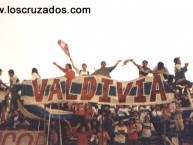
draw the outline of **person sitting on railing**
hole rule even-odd
[[[174,58],[175,67],[174,72],[175,70],[175,79],[176,85],[180,85],[185,87],[186,88],[190,88],[192,87],[192,83],[190,81],[186,80],[185,73],[187,72],[187,68],[189,64],[187,63],[186,62],[184,67],[181,66],[181,61],[179,57],[175,57],[177,58]]]
[[[10,88],[4,83],[3,82],[1,79],[1,78],[0,78],[0,91],[4,91],[8,88]],[[2,73],[2,69],[0,69],[0,77],[1,77]]]
[[[110,67],[106,67],[106,62],[104,61],[101,62],[101,68],[97,70],[93,73],[91,74],[94,75],[102,75],[110,78],[110,72],[112,72],[117,66],[119,62],[121,62],[121,60],[118,60],[116,64],[115,65]]]
[[[15,101],[19,99],[20,97],[21,96],[17,93],[21,90],[21,86],[19,78],[15,75],[15,73],[13,69],[10,69],[8,72],[9,78],[10,76],[10,85],[11,91],[12,101]]]
[[[152,70],[146,66],[148,66],[148,61],[147,60],[143,60],[142,65],[140,65],[136,63],[135,62],[133,59],[130,59],[131,63],[132,61],[134,65],[138,68],[139,72],[139,77],[144,77],[148,76],[149,73],[152,73]]]
[[[32,68],[32,76],[31,80],[40,80],[41,78],[41,77],[38,72],[37,68]]]
[[[19,79],[15,74],[14,70],[12,69],[11,68],[8,72],[10,79],[10,87],[14,87],[12,86],[20,84],[20,80]]]
[[[157,66],[155,66],[152,73],[155,74],[153,75],[159,74],[163,75],[164,79],[166,79],[168,83],[173,83],[174,75],[171,75],[169,72],[167,67],[163,65],[165,64],[162,62],[158,62]]]

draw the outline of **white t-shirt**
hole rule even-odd
[[[145,138],[150,138],[152,135],[152,131],[155,131],[154,127],[152,123],[143,123],[142,128],[143,128],[142,131],[142,135],[141,136]]]
[[[180,64],[176,64],[174,70],[174,72],[179,71],[180,71],[182,67],[181,66]]]
[[[152,116],[155,117],[161,117],[162,115],[162,111],[153,110],[152,112]]]
[[[124,108],[119,108],[117,113],[119,117],[120,116],[125,116],[129,115],[128,109]]]
[[[120,133],[121,134],[116,134],[114,140],[117,142],[122,143],[126,143],[126,136],[125,135]],[[122,132],[127,133],[127,129],[126,126],[121,126],[123,127],[117,126],[115,126],[115,128],[114,132],[117,133]]]
[[[32,73],[32,77],[31,80],[40,80],[41,79],[40,75],[36,73]]]
[[[89,75],[89,72],[87,71],[85,71],[77,69],[76,72],[78,74],[80,75],[78,76],[84,76]]]
[[[11,78],[10,79],[10,83],[11,81],[13,85],[20,84],[20,82],[19,78],[15,75]]]

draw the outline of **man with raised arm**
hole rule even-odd
[[[145,77],[150,73],[152,73],[152,70],[146,66],[148,66],[148,61],[147,60],[143,60],[142,65],[137,64],[133,59],[130,59],[131,63],[132,61],[134,65],[138,68],[139,72],[139,78],[144,77]]]
[[[75,73],[72,69],[72,68],[71,64],[67,64],[66,63],[65,68],[63,68],[56,63],[57,62],[53,62],[53,64],[57,66],[59,69],[65,73],[65,75],[64,75],[66,78],[71,80],[75,78]]]
[[[75,69],[77,74],[79,74],[79,76],[84,76],[89,75],[89,71],[87,71],[87,66],[84,62],[82,65],[82,69],[78,69],[75,65],[71,57],[70,60],[73,68]]]
[[[175,80],[176,84],[178,84],[187,87],[185,88],[190,88],[192,87],[192,83],[186,79],[185,74],[186,73],[188,69],[187,68],[189,64],[187,63],[186,62],[184,67],[181,66],[181,62],[180,57],[176,57],[175,59],[174,57],[175,69],[174,67],[175,75]]]
[[[121,60],[118,60],[116,64],[114,66],[110,67],[106,67],[106,62],[104,61],[101,62],[101,68],[97,70],[93,73],[91,74],[94,75],[101,75],[106,76],[110,78],[110,74],[117,66],[120,61],[121,63]]]

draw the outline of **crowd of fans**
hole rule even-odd
[[[91,103],[82,103],[64,104],[64,105],[68,111],[74,112],[74,115],[68,115],[61,117],[61,121],[52,117],[49,124],[47,119],[47,125],[50,124],[51,125],[46,127],[46,131],[48,138],[49,145],[60,145],[60,141],[65,145],[121,145],[158,144],[164,144],[164,139],[166,139],[167,143],[174,142],[172,138],[176,138],[180,144],[187,145],[191,145],[193,140],[193,111],[184,109],[185,108],[190,108],[190,103],[187,99],[184,104],[181,98],[187,95],[187,94],[180,95],[176,93],[176,99],[169,104],[159,105],[138,106],[124,105],[125,106],[117,105],[102,105]],[[8,108],[4,104],[1,108],[1,117],[3,116],[2,112],[7,113],[5,118],[1,118],[0,125],[1,130],[38,130],[38,124],[33,124],[33,121],[24,116],[17,107],[17,104],[12,103]],[[167,139],[163,137],[166,135]],[[9,109],[6,112],[5,109]],[[43,128],[39,129],[43,131]],[[6,102],[2,103],[5,104]]]
[[[152,70],[147,67],[148,61],[144,60],[141,65],[137,64],[133,59],[124,60],[124,65],[131,61],[139,70],[139,77],[146,77],[150,72],[154,75],[161,74],[174,91],[175,97],[174,101],[169,104],[159,105],[134,106],[130,105],[102,105],[90,103],[68,103],[65,109],[74,113],[74,115],[70,117],[67,115],[62,117],[61,121],[57,121],[57,119],[52,119],[47,127],[46,131],[48,138],[49,145],[58,145],[62,142],[65,145],[75,144],[82,145],[137,145],[141,144],[145,145],[156,144],[162,144],[172,142],[172,138],[176,137],[179,143],[185,145],[190,145],[193,141],[193,112],[183,110],[184,107],[191,107],[191,103],[188,97],[187,90],[191,89],[192,83],[185,78],[185,74],[188,64],[183,67],[182,68],[180,58],[174,58],[175,68],[175,76],[169,73],[163,62],[159,62],[157,66]],[[17,101],[20,100],[20,96],[17,92],[21,89],[19,78],[15,75],[14,70],[9,70],[8,73],[10,77],[10,81],[9,86],[0,80],[0,90],[5,91],[10,90],[11,93],[8,94],[0,107],[1,111],[0,122],[0,129],[3,130],[19,130],[18,129],[33,130],[39,126],[34,127],[33,122],[21,113],[18,107]],[[75,79],[75,73],[72,69],[72,67],[75,69],[77,74],[82,75],[89,75],[86,64],[82,64],[82,69],[78,69],[70,57],[71,64],[66,64],[65,68],[63,68],[54,62],[53,64],[57,66],[61,71],[63,71],[68,79]],[[106,67],[106,61],[101,61],[101,68],[92,73],[92,75],[103,75],[110,78],[110,72],[114,70],[120,61],[120,59],[113,67]],[[37,80],[41,79],[36,68],[32,68],[32,80]],[[0,76],[2,72],[0,68]]]
[[[144,144],[142,145],[151,144],[164,144],[165,139],[168,145],[171,141],[175,144],[174,138],[178,140],[179,144],[187,145],[192,143],[193,139],[192,130],[193,132],[193,114],[192,110],[183,110],[181,106],[182,106],[180,101],[176,99],[175,102],[168,104],[161,105],[139,106],[125,106],[103,105],[88,103],[71,104],[69,109],[75,113],[75,116],[67,119],[65,116],[62,119],[62,123],[61,127],[62,133],[62,138],[63,144],[94,145],[135,145]],[[54,121],[52,128],[51,126],[51,131],[53,128],[53,134],[51,133],[50,137],[50,141],[53,141],[53,137],[57,135],[55,142],[59,143],[60,139],[60,133],[59,124]],[[188,103],[186,107],[189,107],[190,103]],[[168,138],[164,138],[165,135]]]

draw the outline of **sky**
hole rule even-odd
[[[4,82],[8,82],[8,77],[7,70],[14,69],[17,76],[22,80],[26,79],[31,79],[31,69],[36,66],[42,78],[52,78],[65,75],[51,63],[55,62],[64,67],[66,63],[70,62],[68,57],[64,53],[58,45],[57,42],[60,38],[68,43],[72,59],[77,67],[80,68],[82,63],[87,63],[90,74],[96,69],[100,68],[100,61],[107,61],[107,66],[113,66],[118,60],[133,59],[139,64],[144,60],[148,60],[149,64],[148,66],[153,69],[161,60],[169,70],[171,74],[174,74],[174,57],[180,57],[183,65],[186,62],[190,62],[186,75],[187,79],[193,81],[193,56],[192,52],[193,44],[193,0],[187,0],[183,1],[179,0],[164,0],[160,1],[154,0],[137,0],[135,1],[127,0],[59,0],[55,1],[39,0],[28,1],[24,0],[0,0],[0,7],[7,7],[8,5],[12,7],[68,7],[91,7],[91,14],[0,14],[0,68],[3,69],[3,74],[1,77]],[[138,70],[131,62],[122,68],[122,61],[111,74],[112,79],[123,81],[128,81],[138,77]]]

